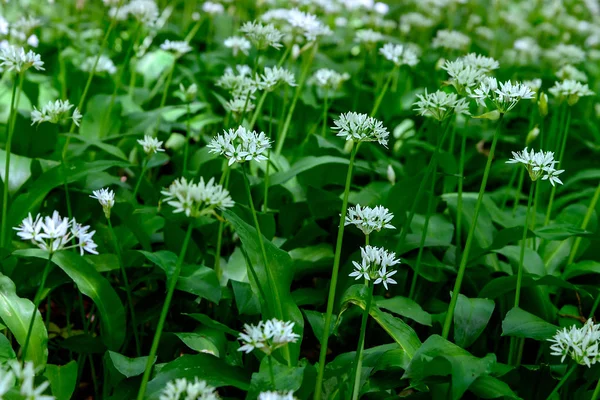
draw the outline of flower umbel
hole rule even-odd
[[[98,190],[93,191],[93,193],[90,197],[98,200],[103,209],[105,215],[108,220],[110,218],[111,210],[115,203],[114,200],[115,195],[113,191],[107,188],[103,188]]]
[[[261,392],[259,395],[258,400],[294,400],[296,399],[293,394],[293,391],[285,392],[281,392],[270,391],[266,392]]]
[[[216,392],[216,388],[208,385],[206,381],[200,380],[196,377],[193,382],[189,381],[184,378],[172,380],[167,383],[161,393],[159,399],[162,400],[215,400],[219,399],[218,393]]]
[[[595,93],[589,89],[588,85],[572,80],[565,80],[561,82],[556,82],[554,86],[548,90],[551,94],[558,98],[562,101],[566,100],[569,105],[571,106],[577,103],[581,97],[593,96]]]
[[[445,120],[455,114],[459,114],[470,115],[468,108],[469,105],[465,98],[458,98],[457,94],[444,92],[439,90],[433,93],[428,93],[426,89],[424,96],[421,94],[417,94],[418,101],[414,104],[420,115],[427,117],[433,118],[440,122]]]
[[[348,275],[351,277],[355,277],[356,280],[363,278],[366,280],[374,280],[374,284],[382,283],[387,291],[388,287],[388,284],[396,284],[395,280],[391,278],[397,271],[395,270],[388,270],[388,268],[401,262],[396,258],[395,253],[391,252],[379,247],[366,246],[361,248],[361,253],[362,259],[361,263],[354,261],[352,262],[356,270]]]
[[[31,113],[32,125],[37,123],[38,125],[43,122],[57,123],[71,119],[78,127],[82,116],[79,111],[76,107],[70,117],[68,114],[70,110],[75,106],[68,101],[70,100],[57,100],[54,102],[50,101],[39,110],[35,106]]]
[[[582,328],[578,328],[574,325],[569,328],[565,328],[558,330],[554,337],[547,340],[553,343],[550,347],[551,351],[551,355],[560,356],[563,363],[567,356],[571,357],[575,362],[581,365],[585,365],[589,368],[592,365],[600,361],[599,344],[600,346],[600,324],[594,324],[593,320],[589,319]]]
[[[255,325],[244,324],[244,332],[239,334],[239,340],[244,344],[237,350],[249,353],[255,349],[258,349],[269,355],[277,349],[284,346],[289,343],[295,343],[300,336],[292,331],[295,323],[290,321],[284,322],[274,318],[265,322],[262,321]]]
[[[386,208],[382,206],[376,206],[375,208],[367,207],[361,207],[359,203],[354,207],[347,208],[348,209],[345,221],[345,225],[354,225],[366,235],[368,235],[374,231],[379,231],[384,228],[391,229],[395,229],[395,227],[389,223],[393,219],[394,215]]]
[[[3,398],[6,393],[10,392],[12,397],[35,400],[55,400],[54,396],[46,395],[42,394],[48,389],[50,383],[46,380],[37,387],[35,385],[35,378],[36,372],[33,362],[27,361],[23,364],[16,359],[12,359],[3,364],[0,364],[0,398]]]
[[[352,140],[356,142],[361,142],[376,141],[387,147],[387,140],[389,133],[381,121],[378,120],[365,114],[360,114],[353,112],[349,112],[341,115],[338,119],[334,121],[335,126],[331,128],[338,131],[337,136],[343,137],[347,140]]]
[[[9,71],[13,70],[19,73],[21,73],[32,67],[37,70],[44,70],[43,66],[44,64],[39,55],[30,50],[26,53],[23,47],[19,48],[10,45],[6,47],[0,47],[0,66],[5,67],[5,69]]]
[[[509,81],[499,83],[494,77],[485,77],[477,88],[472,91],[469,88],[470,97],[474,98],[481,107],[488,108],[487,99],[491,102],[500,113],[505,113],[513,109],[521,99],[533,99],[535,95],[531,88],[521,83],[513,83]]]
[[[387,43],[379,50],[382,55],[388,60],[393,62],[397,66],[403,65],[414,66],[418,63],[418,57],[416,53],[411,49],[404,45],[397,44]]]
[[[232,207],[234,203],[229,194],[228,190],[216,183],[212,177],[206,184],[201,176],[199,183],[188,181],[183,177],[174,181],[169,187],[162,190],[161,194],[166,197],[163,199],[171,206],[175,208],[174,213],[179,213],[183,212],[188,217],[196,218],[203,215],[212,214],[215,208],[227,208]]]
[[[513,158],[505,162],[511,164],[518,163],[523,164],[527,170],[532,181],[536,181],[540,178],[543,180],[549,180],[554,187],[556,183],[562,184],[562,181],[557,177],[565,170],[556,170],[554,166],[558,161],[554,160],[554,153],[549,151],[547,152],[542,151],[536,152],[532,149],[529,153],[527,147],[521,152],[512,152]]]
[[[144,138],[137,141],[139,144],[143,146],[144,152],[148,155],[153,154],[159,152],[163,152],[165,151],[162,147],[163,142],[154,137],[145,134]]]
[[[229,161],[229,166],[237,162],[240,163],[251,160],[258,161],[262,161],[268,159],[265,155],[271,146],[271,142],[267,137],[264,132],[257,133],[256,131],[251,131],[240,125],[237,129],[230,129],[212,139],[208,147],[211,153],[216,153],[225,156]]]

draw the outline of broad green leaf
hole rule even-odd
[[[461,347],[466,348],[470,346],[481,334],[489,322],[495,306],[494,301],[480,298],[468,298],[460,293],[458,299],[454,316],[454,342]]]
[[[443,376],[450,375],[451,383],[451,399],[460,399],[472,384],[478,377],[488,375],[491,371],[493,366],[496,362],[496,358],[494,354],[489,354],[483,358],[477,358],[462,348],[444,339],[438,335],[432,335],[421,346],[414,355],[409,366],[404,375],[404,378],[410,378],[412,384],[423,382],[428,378],[434,376]]]
[[[24,298],[20,298],[16,293],[15,285],[11,279],[4,275],[0,274],[0,319],[5,324],[21,346],[23,346],[25,342],[32,315],[34,311],[34,304],[29,300]],[[27,360],[31,360],[37,367],[45,367],[48,355],[48,334],[40,313],[36,309],[35,317],[27,353]]]
[[[134,358],[130,358],[120,354],[112,351],[108,351],[107,353],[112,364],[116,370],[127,378],[135,377],[136,376],[141,375],[144,371],[148,360],[148,356],[138,357]],[[154,361],[156,363],[156,356]]]
[[[545,240],[564,240],[570,237],[577,236],[588,236],[593,233],[583,229],[577,228],[570,224],[552,224],[547,226],[541,227],[535,230],[534,232],[536,236]]]
[[[318,157],[312,156],[308,156],[302,158],[287,170],[273,174],[270,179],[270,184],[273,186],[282,184],[296,176],[319,166],[332,165],[342,165],[346,166],[349,165],[349,159],[340,157],[330,156],[322,156]],[[357,166],[363,166],[362,163],[357,163]]]
[[[159,78],[175,61],[175,56],[168,52],[161,50],[156,50],[146,53],[136,64],[136,70],[144,79],[144,86],[146,87]]]
[[[390,336],[394,340],[395,340],[406,353],[408,357],[412,358],[421,345],[421,342],[414,330],[400,319],[380,310],[376,304],[372,304],[369,314]],[[365,285],[352,285],[343,295],[341,301],[342,306],[340,314],[347,308],[350,303],[356,305],[364,310],[366,306],[366,290]]]
[[[304,320],[298,307],[293,300],[290,291],[293,275],[292,260],[288,253],[278,248],[270,241],[263,236],[268,266],[264,265],[257,234],[255,228],[249,225],[231,211],[226,211],[222,214],[232,225],[239,236],[258,277],[259,283],[264,291],[270,291],[265,300],[273,317],[286,321],[295,322],[294,331],[302,336]],[[288,345],[291,355],[291,360],[297,360],[299,356],[300,340],[298,342]],[[274,280],[271,287],[266,269],[267,267]]]
[[[48,379],[53,396],[58,400],[70,400],[75,390],[77,379],[78,370],[76,361],[74,359],[65,365],[60,366],[56,365],[48,364],[44,373],[44,376]]]
[[[240,332],[236,331],[221,323],[213,320],[207,316],[203,314],[194,313],[192,314],[187,314],[183,313],[199,322],[203,325],[207,327],[212,329],[221,331],[237,337]]]
[[[573,264],[567,265],[563,274],[563,278],[566,280],[576,277],[584,275],[593,274],[600,274],[600,262],[590,260],[586,260]]]
[[[16,358],[16,355],[10,343],[4,334],[0,333],[0,363],[4,362],[8,360]]]
[[[306,317],[313,331],[315,337],[321,342],[322,337],[324,329],[325,321],[325,314],[317,311],[309,310],[302,310]],[[330,328],[330,332],[334,332],[333,331],[335,325],[335,321],[331,321]]]
[[[201,333],[191,332],[182,332],[180,333],[174,333],[183,343],[191,349],[197,352],[202,353],[206,353],[211,354],[217,357],[221,357],[221,353],[219,349],[215,343],[210,338],[205,335]]]
[[[475,240],[480,248],[487,248],[492,245],[496,229],[493,225],[491,217],[485,205],[480,209],[475,230]],[[476,204],[477,193],[463,193],[463,205],[462,212],[463,214],[462,225],[465,230],[464,237],[466,237],[469,228],[473,221],[475,204]],[[444,199],[454,214],[457,212],[457,195],[454,193],[442,195],[442,199]]]
[[[537,252],[527,247],[525,249],[523,264],[523,272],[539,276],[543,276],[547,274],[543,261]],[[520,256],[521,246],[506,246],[494,252],[504,255],[510,261],[516,274],[518,267]]]
[[[193,381],[195,377],[206,382],[210,385],[216,387],[232,386],[245,391],[249,390],[250,384],[250,373],[246,370],[228,365],[223,360],[208,354],[199,354],[195,355],[185,355],[163,366],[153,379],[149,383],[147,389],[147,396],[149,400],[155,400],[159,398],[161,392],[169,381],[179,378],[186,378]]]
[[[519,308],[512,308],[506,315],[502,323],[502,336],[511,336],[529,338],[537,340],[545,340],[551,338],[556,332],[558,328],[556,325],[551,324],[536,316],[526,311]]]
[[[100,324],[103,341],[109,349],[119,349],[125,339],[126,325],[124,308],[119,297],[108,281],[96,271],[93,265],[77,253],[69,251],[60,251],[53,255],[52,262],[61,268],[75,283],[81,293],[91,298],[96,305],[100,316]],[[26,249],[13,252],[14,256],[48,259],[47,253],[40,249]]]
[[[15,154],[11,154],[10,161],[10,173],[8,185],[9,192],[11,195],[17,192],[31,176],[31,167],[32,159]],[[0,177],[4,183],[5,175],[6,151],[0,149]]]
[[[10,106],[12,98],[12,84],[4,84],[0,84],[0,122],[6,125],[10,114]],[[26,111],[30,112],[32,109],[32,105],[26,93],[21,92],[20,98],[16,108],[21,111]]]
[[[479,376],[471,385],[468,389],[477,396],[484,399],[503,398],[520,399],[520,397],[513,392],[508,384],[494,377],[485,375],[486,376]]]
[[[377,306],[383,309],[394,313],[404,317],[409,318],[420,324],[428,326],[432,326],[432,319],[430,314],[423,310],[419,304],[408,298],[399,296],[395,296],[388,299],[377,297],[375,299]]]
[[[252,374],[251,386],[248,392],[248,398],[257,398],[260,392],[274,390],[287,392],[291,390],[295,392],[300,389],[304,375],[305,366],[300,367],[283,365],[274,361],[273,364],[273,370],[275,381],[273,386],[270,375],[268,363],[268,357],[263,357],[261,362],[259,372]]]
[[[101,140],[81,135],[67,134],[67,136],[80,141],[84,143],[83,151],[90,147],[95,147],[103,151],[107,154],[126,161],[129,159],[127,157],[119,147],[105,143]]]

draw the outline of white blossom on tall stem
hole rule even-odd
[[[470,97],[474,98],[480,106],[487,108],[493,105],[497,111],[503,114],[513,109],[521,99],[533,99],[536,95],[529,87],[518,82],[516,84],[509,81],[499,83],[496,78],[490,77],[484,77],[479,86],[473,90],[469,89]]]
[[[377,141],[382,145],[387,147],[387,144],[389,133],[381,121],[378,120],[365,114],[360,114],[353,112],[347,112],[349,113],[342,114],[334,122],[334,127],[331,129],[338,131],[337,136],[344,138],[348,141],[352,140],[356,142],[362,142]]]
[[[237,36],[232,36],[227,38],[224,42],[224,46],[231,49],[235,58],[241,51],[244,55],[248,55],[251,47],[250,41],[243,37]]]
[[[264,132],[257,133],[256,131],[251,131],[240,125],[237,129],[230,129],[212,139],[208,146],[210,153],[214,153],[224,155],[229,161],[229,165],[236,163],[241,163],[252,160],[257,161],[262,161],[267,160],[266,154],[271,147],[271,142]]]
[[[275,66],[271,68],[269,67],[265,67],[264,74],[260,75],[259,79],[257,80],[257,84],[260,89],[268,91],[273,91],[277,86],[285,84],[292,87],[297,86],[295,81],[295,77],[293,73],[286,69]]]
[[[589,89],[588,85],[572,80],[565,80],[561,82],[555,82],[554,86],[548,90],[551,94],[558,98],[561,102],[562,101],[566,100],[569,105],[571,106],[577,103],[581,97],[593,96],[595,93]]]
[[[535,182],[537,179],[548,180],[554,187],[556,183],[562,184],[562,181],[557,177],[565,170],[556,170],[554,166],[559,162],[554,159],[554,153],[549,151],[546,152],[542,151],[536,152],[532,149],[530,152],[526,147],[522,152],[512,152],[513,158],[505,162],[511,164],[518,163],[523,164],[527,170],[531,180]]]
[[[116,73],[117,69],[112,60],[108,57],[102,54],[96,63],[97,55],[88,57],[81,63],[80,67],[82,71],[87,72],[91,72],[95,63],[96,65],[95,74],[101,74],[106,73],[112,75]]]
[[[76,107],[70,116],[69,115],[70,110],[75,106],[67,100],[57,100],[54,102],[50,101],[39,110],[34,106],[33,110],[31,113],[32,125],[37,123],[38,125],[43,122],[58,123],[71,118],[78,127],[82,116],[80,112]]]
[[[169,187],[162,190],[161,194],[166,197],[162,200],[174,208],[174,213],[185,213],[186,217],[197,218],[203,215],[213,214],[216,208],[228,208],[233,207],[234,203],[229,194],[228,190],[215,182],[213,177],[207,182],[201,177],[197,184],[192,181],[188,181],[183,177],[174,181]]]
[[[469,109],[469,105],[466,99],[457,97],[459,96],[455,93],[449,93],[439,90],[433,93],[428,93],[426,89],[424,94],[417,94],[418,101],[413,104],[417,107],[415,109],[421,116],[429,117],[441,122],[456,114],[470,115]]]
[[[163,152],[165,151],[162,147],[163,142],[158,140],[158,139],[149,135],[145,135],[144,138],[136,141],[143,147],[145,154],[150,155],[159,152]]]
[[[39,54],[37,54],[30,50],[26,53],[24,48],[18,48],[15,46],[9,45],[5,47],[0,47],[0,66],[9,71],[15,70],[17,73],[21,73],[32,67],[37,70],[44,70],[43,66],[44,64]]]
[[[98,190],[94,190],[93,193],[90,197],[98,200],[103,209],[103,211],[107,219],[110,219],[111,210],[115,203],[114,199],[115,197],[115,193],[107,188],[103,188]]]
[[[36,371],[33,362],[29,361],[22,363],[15,358],[4,363],[0,363],[0,398],[8,398],[3,396],[13,389],[15,393],[11,392],[10,399],[15,395],[19,398],[35,400],[55,400],[54,396],[44,394],[50,385],[49,381],[45,380],[36,387],[35,378]]]
[[[471,42],[471,38],[468,36],[460,32],[451,30],[438,30],[435,37],[432,42],[432,48],[443,48],[449,50],[465,50],[470,46]]]
[[[390,229],[396,229],[390,223],[394,216],[388,209],[382,206],[377,206],[373,208],[369,207],[361,207],[359,203],[354,207],[348,208],[347,214],[345,220],[345,225],[354,225],[366,235],[370,234],[374,231],[378,232],[385,228]]]
[[[237,350],[247,353],[251,353],[254,349],[258,349],[270,356],[275,350],[284,346],[289,343],[295,343],[301,336],[293,332],[295,323],[290,321],[285,322],[274,318],[265,322],[261,321],[256,325],[244,324],[244,332],[239,334],[239,340],[244,344]]]
[[[329,69],[323,68],[316,71],[312,76],[311,81],[318,86],[323,89],[336,91],[340,89],[341,85],[346,81],[350,79],[350,75],[347,73],[339,73],[336,71]]]
[[[193,50],[187,41],[174,41],[166,40],[160,47],[163,51],[172,52],[178,58],[187,53]]]
[[[356,270],[349,274],[350,277],[354,277],[357,280],[363,278],[368,281],[374,280],[374,285],[382,283],[386,290],[388,289],[388,284],[395,284],[397,283],[392,277],[398,270],[388,270],[388,268],[400,263],[400,259],[396,259],[395,253],[391,252],[379,247],[367,246],[361,248],[361,263],[354,261],[352,262]]]
[[[407,65],[412,67],[418,64],[418,57],[416,52],[410,48],[405,45],[398,44],[386,43],[379,51],[386,59],[393,62],[396,66]]]
[[[565,328],[558,330],[554,336],[547,340],[553,343],[550,348],[552,355],[561,357],[561,362],[563,362],[567,356],[571,357],[577,364],[585,365],[589,368],[600,361],[600,355],[599,351],[600,343],[600,324],[595,324],[591,318],[580,329],[574,325],[569,328]]]
[[[281,42],[283,34],[271,24],[264,25],[257,21],[245,22],[240,29],[258,50],[264,50],[270,46],[271,47],[278,49],[282,46]]]
[[[196,377],[193,382],[183,378],[172,380],[168,382],[160,393],[159,400],[178,400],[182,399],[191,400],[218,400],[219,398],[216,388],[209,385],[204,380],[200,380]]]

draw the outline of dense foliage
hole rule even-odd
[[[597,207],[600,194],[600,103],[596,103],[600,72],[600,5],[594,0],[487,1],[475,0],[392,0],[387,4],[364,0],[180,0],[8,0],[0,3],[0,169],[2,184],[0,243],[0,399],[326,399],[451,398],[598,399],[600,395],[600,324],[596,324],[600,299],[600,262]]]

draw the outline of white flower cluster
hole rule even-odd
[[[112,75],[118,71],[112,60],[108,57],[104,55],[101,55],[96,65],[97,56],[92,56],[88,57],[81,63],[80,67],[82,71],[87,72],[91,72],[96,63],[95,74],[109,73],[107,74]]]
[[[96,231],[89,232],[90,227],[78,224],[75,219],[62,218],[57,211],[54,211],[52,217],[47,216],[43,217],[39,213],[34,220],[31,213],[22,221],[21,225],[15,228],[19,237],[23,240],[29,241],[40,248],[51,253],[75,247],[78,247],[82,256],[86,252],[93,254],[99,254],[96,250],[97,245],[92,239]],[[79,242],[75,245],[68,246],[74,237]]]
[[[247,65],[237,65],[236,67],[237,75],[231,67],[226,68],[224,74],[217,80],[216,85],[229,91],[231,95],[234,99],[239,99],[246,104],[246,100],[249,96],[248,104],[252,104],[250,100],[254,98],[253,94],[258,90],[258,84],[255,79],[251,76],[252,72]]]
[[[250,353],[256,348],[269,355],[277,349],[284,346],[289,343],[295,343],[300,336],[293,332],[294,322],[289,321],[285,322],[274,318],[265,322],[262,321],[255,325],[244,324],[244,332],[239,334],[239,339],[243,344],[238,350],[246,353]]]
[[[158,140],[157,138],[149,135],[145,135],[143,139],[136,140],[142,146],[145,153],[149,155],[159,152],[163,152],[165,151],[162,147],[163,142]]]
[[[266,136],[264,132],[257,133],[256,131],[251,131],[240,125],[237,129],[231,129],[227,130],[213,138],[207,147],[210,149],[210,153],[214,153],[224,155],[229,161],[230,166],[236,162],[241,163],[252,160],[257,161],[267,160],[266,153],[271,147],[271,142]]]
[[[553,87],[549,89],[550,93],[561,100],[561,101],[566,100],[568,104],[572,106],[572,105],[576,104],[581,97],[593,96],[595,93],[589,89],[588,85],[572,80],[565,80],[561,82],[556,82]]]
[[[223,5],[219,3],[209,1],[205,1],[202,6],[202,10],[206,13],[213,16],[218,15],[224,13],[225,10]]]
[[[90,197],[98,200],[103,209],[105,215],[108,220],[110,218],[111,210],[115,203],[114,199],[115,195],[113,191],[107,188],[103,188],[98,190],[93,191],[93,193]]]
[[[359,203],[354,207],[349,208],[345,220],[345,225],[354,225],[366,235],[368,235],[375,231],[379,232],[382,228],[395,229],[390,223],[394,216],[388,209],[382,206],[376,206],[375,208],[367,207],[361,207]]]
[[[470,37],[460,32],[451,30],[438,30],[435,37],[432,42],[432,48],[443,48],[449,50],[463,50],[467,49],[471,45],[471,41]]]
[[[258,400],[296,400],[296,399],[293,394],[293,391],[285,392],[281,392],[270,391],[266,392],[261,392],[258,397]]]
[[[0,14],[0,35],[8,37],[13,45],[23,46],[27,45],[35,48],[39,46],[39,38],[33,31],[41,25],[41,21],[33,16],[26,17],[22,17],[17,21],[11,24]],[[4,40],[0,43],[0,46],[8,45],[8,41]]]
[[[397,264],[401,261],[395,258],[395,253],[391,252],[379,247],[367,246],[361,248],[361,252],[362,260],[360,264],[354,261],[352,262],[356,270],[349,274],[350,277],[354,277],[357,280],[363,278],[368,281],[374,279],[374,285],[382,283],[387,291],[388,288],[388,284],[396,284],[397,282],[391,277],[398,272],[395,270],[388,270],[388,268]]]
[[[161,393],[159,399],[162,400],[215,400],[219,399],[218,393],[216,392],[216,388],[208,385],[206,381],[200,380],[196,377],[193,382],[191,382],[184,378],[172,380],[167,383]]]
[[[553,187],[556,183],[563,184],[561,180],[557,177],[565,170],[556,170],[554,166],[559,162],[554,159],[554,153],[549,151],[547,152],[542,151],[536,152],[532,149],[530,152],[526,147],[522,152],[512,152],[513,158],[505,162],[511,164],[518,163],[523,164],[527,170],[532,181],[536,181],[540,178],[543,180],[549,180]]]
[[[232,49],[233,55],[235,58],[240,51],[247,56],[251,47],[251,43],[246,38],[238,36],[232,36],[225,39],[224,44],[225,47]]]
[[[179,57],[193,50],[187,41],[175,41],[165,40],[165,42],[159,46],[164,51],[175,53],[176,57]]]
[[[215,208],[226,208],[233,207],[234,203],[229,194],[228,190],[216,183],[212,177],[206,184],[202,176],[197,184],[192,181],[188,181],[183,177],[174,181],[169,187],[162,190],[161,194],[165,196],[164,201],[175,209],[173,213],[179,213],[183,212],[188,217],[196,218],[204,215],[211,214]]]
[[[535,95],[531,88],[521,83],[513,83],[509,81],[499,83],[494,77],[484,77],[478,87],[473,90],[468,89],[470,97],[474,98],[481,107],[488,108],[486,101],[490,101],[500,113],[505,113],[513,109],[521,99],[533,99]]]
[[[571,80],[583,82],[587,82],[588,80],[586,73],[569,64],[566,64],[557,71],[555,75],[562,80]]]
[[[255,21],[247,22],[242,25],[240,29],[258,50],[264,50],[270,46],[278,49],[282,46],[281,42],[283,35],[274,25],[270,24],[263,25],[262,23]]]
[[[35,400],[55,400],[55,396],[44,395],[44,393],[49,386],[49,381],[45,380],[39,386],[35,387],[35,369],[32,362],[28,361],[22,364],[18,360],[14,359],[0,365],[0,399],[5,398],[21,398]],[[10,392],[9,396],[4,396],[9,393]]]
[[[337,91],[341,87],[342,83],[350,79],[350,75],[347,73],[343,73],[341,74],[336,71],[329,69],[323,68],[316,71],[312,77],[311,81],[321,88],[327,90],[332,90]]]
[[[418,62],[418,57],[416,52],[410,48],[404,45],[398,44],[387,43],[380,49],[380,53],[388,60],[391,61],[398,66],[402,65],[415,66]]]
[[[575,65],[582,63],[586,60],[586,54],[584,50],[577,46],[568,44],[560,43],[553,48],[546,51],[545,56],[552,65],[560,65],[560,66],[568,64]]]
[[[34,106],[33,110],[31,113],[32,125],[37,123],[38,125],[43,122],[48,122],[56,124],[71,118],[78,127],[82,116],[77,107],[75,108],[70,116],[69,115],[70,110],[75,106],[68,101],[70,100],[57,100],[54,102],[50,101],[39,110]]]
[[[576,363],[590,367],[600,361],[599,344],[600,346],[600,324],[595,324],[590,318],[583,327],[578,328],[574,325],[567,329],[566,327],[561,330],[558,330],[554,337],[547,340],[554,343],[550,347],[551,351],[551,355],[561,356],[561,362],[563,362],[567,356],[570,356]]]
[[[446,61],[442,67],[442,69],[446,70],[450,78],[448,82],[455,87],[458,93],[465,94],[467,90],[479,84],[484,77],[491,71],[499,68],[499,63],[494,59],[473,53],[471,53],[454,61]]]
[[[277,87],[283,84],[286,84],[290,86],[296,86],[294,74],[290,71],[284,68],[278,67],[276,66],[271,68],[269,67],[265,67],[264,72],[257,81],[257,85],[261,90],[272,91]]]
[[[149,28],[154,26],[159,17],[159,10],[155,0],[132,0],[119,8],[113,6],[109,12],[109,16],[110,16],[119,20],[124,20],[130,16],[136,19],[140,23]]]
[[[21,73],[32,67],[37,70],[44,70],[43,66],[44,64],[39,55],[30,50],[26,53],[23,47],[17,48],[16,46],[8,45],[8,46],[0,48],[0,67],[2,67],[8,71],[14,70],[18,73]]]
[[[340,115],[338,119],[334,121],[335,126],[331,128],[338,131],[337,136],[343,137],[347,140],[352,140],[356,142],[362,142],[377,141],[382,145],[387,147],[389,133],[381,121],[378,120],[365,114],[360,114],[353,112],[349,112]]]
[[[417,94],[418,101],[413,104],[417,107],[415,109],[422,116],[433,118],[440,122],[445,120],[455,114],[460,115],[458,114],[470,115],[469,108],[468,110],[469,105],[466,99],[457,97],[459,96],[455,93],[449,93],[439,90],[433,93],[428,93],[426,89],[424,96],[423,94]]]
[[[319,37],[329,35],[332,33],[331,29],[320,21],[315,15],[295,9],[272,9],[268,11],[261,16],[262,20],[267,22],[274,21],[278,21],[281,29],[288,33],[296,40],[304,39],[309,42],[313,42]]]
[[[380,33],[371,29],[360,29],[355,32],[354,42],[361,43],[367,45],[373,45],[378,42],[382,41],[384,38],[383,34]]]

